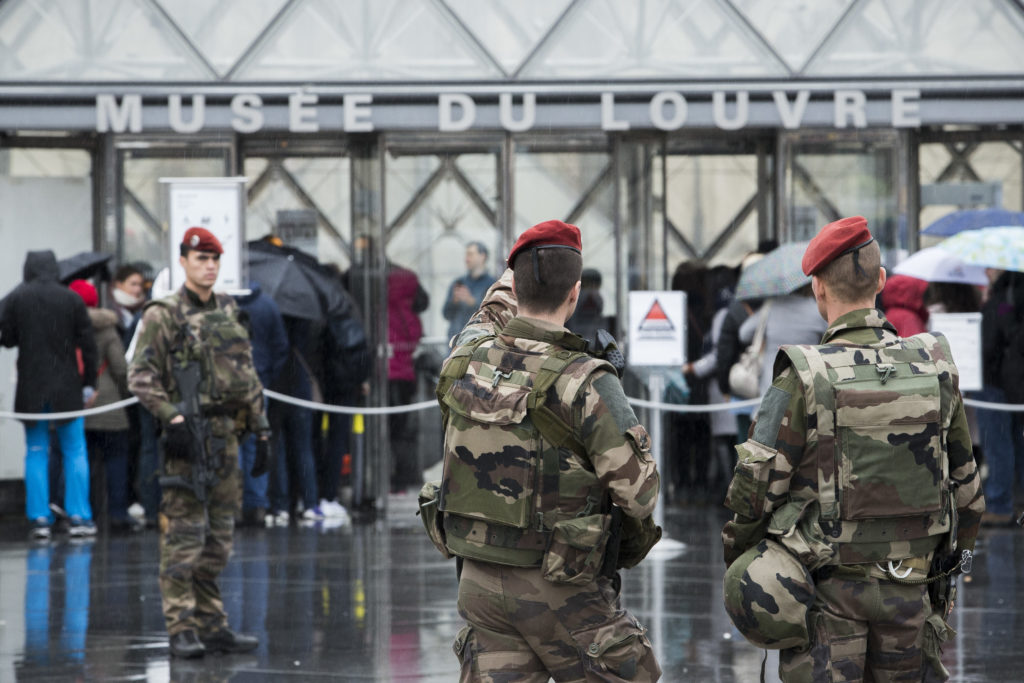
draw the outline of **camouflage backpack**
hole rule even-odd
[[[787,355],[804,386],[808,423],[807,446],[818,462],[818,522],[831,551],[830,564],[856,564],[928,555],[950,529],[952,510],[946,437],[952,417],[951,402],[955,394],[956,370],[946,338],[936,334],[920,334],[882,346],[831,345],[815,346],[784,346],[779,353]]]
[[[251,342],[247,327],[240,321],[240,309],[232,297],[216,293],[217,309],[197,310],[188,315],[189,308],[180,293],[149,302],[145,307],[158,306],[167,310],[178,331],[170,349],[173,363],[183,365],[193,361],[199,362],[201,370],[200,403],[204,408],[215,405],[222,409],[244,408],[250,404],[254,381],[259,384],[253,363]],[[173,401],[180,400],[175,386],[168,386]],[[172,385],[174,377],[168,377]]]
[[[809,572],[800,561],[776,541],[765,538],[734,561],[726,571],[723,584],[725,607],[732,622],[748,641],[760,647],[770,649],[784,649],[804,646],[809,643],[808,612],[814,601],[815,587]]]
[[[438,508],[442,514],[445,542],[449,551],[458,556],[515,566],[542,566],[554,532],[583,555],[579,560],[591,570],[600,563],[609,532],[607,516],[609,502],[593,471],[583,466],[587,452],[566,423],[545,403],[557,392],[572,399],[595,370],[612,367],[580,350],[558,350],[547,356],[497,345],[495,337],[487,336],[458,348],[443,366],[437,392],[444,418],[446,452]],[[553,568],[552,572],[565,574],[561,568]]]

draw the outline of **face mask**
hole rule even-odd
[[[115,287],[111,289],[114,300],[120,305],[126,308],[132,308],[144,303],[144,297],[135,297],[124,291]]]

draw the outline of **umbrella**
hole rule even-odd
[[[741,300],[779,296],[789,294],[809,283],[811,278],[803,274],[801,262],[809,242],[804,241],[782,245],[768,253],[761,259],[743,270],[735,292],[735,299]]]
[[[249,277],[259,283],[263,291],[276,302],[283,315],[315,320],[347,314],[353,305],[350,297],[338,279],[332,276],[311,256],[293,248],[276,246],[263,241],[248,242]]]
[[[930,282],[936,282],[959,283],[977,285],[988,285],[988,280],[983,266],[967,264],[956,255],[938,247],[929,247],[918,251],[892,269],[894,274],[909,276]]]
[[[105,264],[112,259],[114,255],[100,252],[86,251],[58,261],[59,279],[62,283],[67,284],[76,279],[87,279],[99,273],[106,277]]]
[[[966,263],[980,266],[1013,271],[1024,272],[1024,227],[1012,226],[1000,226],[963,231],[941,242],[937,247],[948,252],[954,253]]]
[[[955,211],[935,221],[922,230],[921,234],[930,236],[945,237],[954,235],[965,230],[974,230],[987,227],[1008,226],[1024,226],[1024,213],[995,208],[996,209],[979,209]]]

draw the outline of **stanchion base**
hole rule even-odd
[[[648,554],[647,559],[653,559],[661,561],[670,560],[680,555],[686,551],[688,547],[686,543],[673,539],[663,535],[659,541],[651,550]]]

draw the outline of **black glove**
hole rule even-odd
[[[164,429],[164,445],[166,458],[184,460],[190,462],[194,460],[195,454],[195,442],[186,422],[182,421],[178,423],[168,423]]]
[[[255,457],[250,471],[251,477],[259,477],[267,473],[269,467],[271,452],[271,442],[269,433],[259,435],[256,440],[256,448]]]

